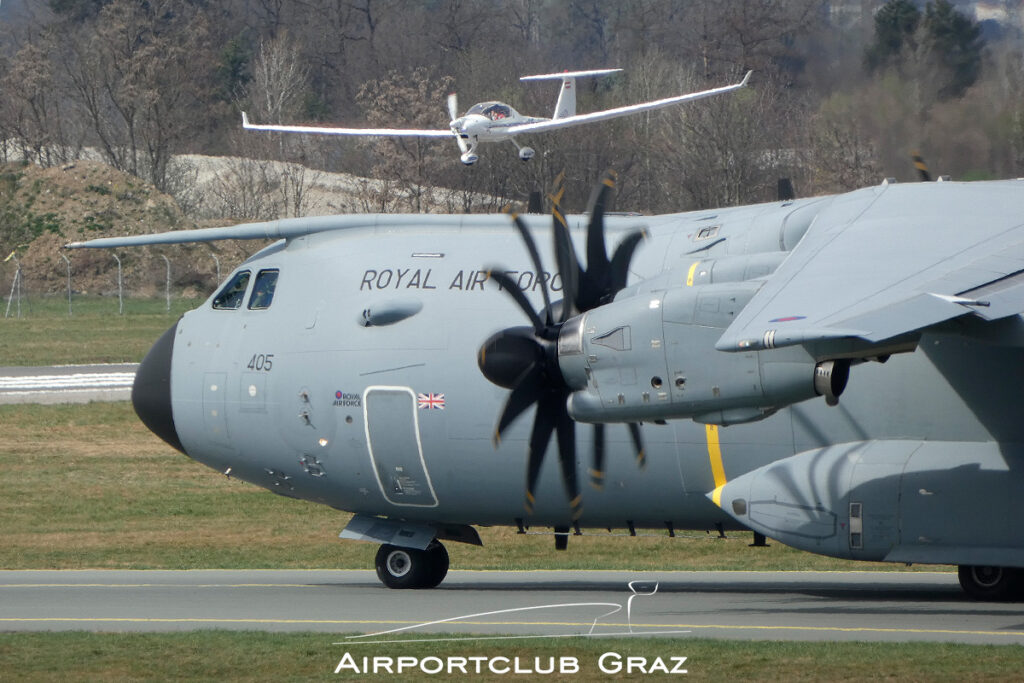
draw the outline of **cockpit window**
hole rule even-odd
[[[279,270],[276,269],[260,270],[254,283],[253,292],[249,301],[248,308],[251,310],[260,310],[268,308],[272,302],[279,274]]]
[[[485,116],[494,121],[500,120],[512,117],[514,111],[510,106],[500,102],[485,102],[474,105],[467,111],[467,115],[478,114]]]
[[[237,273],[221,291],[217,295],[213,301],[212,308],[220,310],[234,310],[241,307],[251,274],[249,270],[245,270]]]

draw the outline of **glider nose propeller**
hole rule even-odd
[[[133,406],[139,418],[151,431],[177,450],[186,453],[177,434],[173,419],[170,388],[172,351],[178,324],[176,323],[160,337],[147,354],[138,368],[133,385],[131,397]]]
[[[563,327],[575,315],[609,302],[626,284],[630,260],[643,234],[640,230],[629,234],[620,244],[610,260],[607,255],[604,234],[604,214],[608,194],[614,186],[615,174],[608,172],[592,198],[587,233],[587,269],[580,268],[566,222],[559,205],[563,192],[560,175],[555,184],[555,193],[551,196],[555,255],[563,286],[564,301],[552,303],[545,282],[540,280],[544,307],[540,312],[535,311],[517,283],[500,268],[491,268],[489,274],[513,299],[530,321],[531,327],[518,326],[499,331],[490,337],[478,351],[478,367],[489,381],[511,391],[499,418],[494,437],[496,447],[502,434],[531,405],[537,405],[527,453],[526,511],[532,515],[535,487],[552,432],[556,433],[562,474],[574,522],[583,513],[576,475],[575,423],[568,411],[567,400],[573,391],[561,373],[558,357],[558,340]],[[592,484],[597,490],[604,486],[604,424],[594,424]],[[536,245],[524,221],[514,213],[512,218],[525,244],[537,273],[544,272]],[[639,425],[628,424],[637,455],[637,464],[643,468],[645,459]]]
[[[458,99],[456,93],[450,93],[447,99],[447,103],[450,120],[449,127],[462,153],[461,160],[465,165],[471,165],[476,162],[478,158],[473,149],[475,145],[470,145],[466,140],[472,135],[476,134],[476,132],[467,130],[467,125],[469,121],[468,117],[458,117]]]

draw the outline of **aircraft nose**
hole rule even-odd
[[[139,367],[134,381],[131,396],[134,409],[140,419],[151,431],[177,450],[185,453],[174,425],[171,398],[171,365],[173,346],[178,324],[177,322],[161,336],[146,355]]]

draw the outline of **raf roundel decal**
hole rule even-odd
[[[361,395],[359,394],[346,393],[341,390],[336,390],[334,393],[334,398],[333,405],[339,407],[361,407]]]

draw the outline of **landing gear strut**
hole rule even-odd
[[[421,588],[433,588],[440,584],[446,575],[449,567],[449,557],[445,548],[441,543],[435,540],[424,550],[396,546],[384,543],[376,553],[375,564],[378,577],[386,587],[396,589]]]
[[[1024,589],[1024,570],[1007,567],[960,565],[958,569],[958,576],[962,589],[973,599],[984,601],[1001,601],[1019,599]]]

